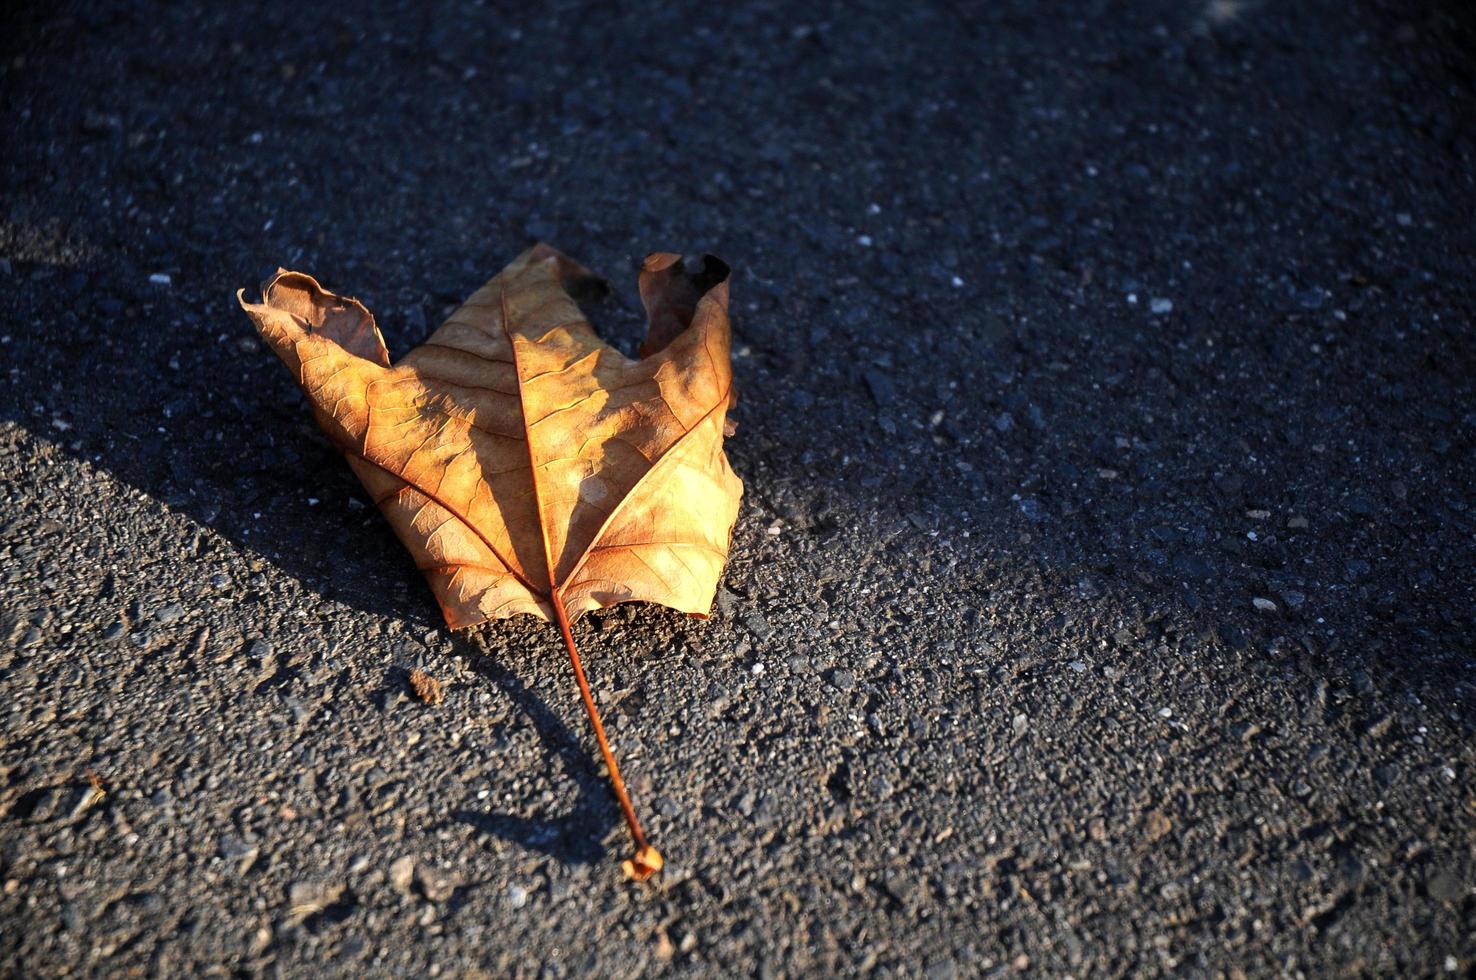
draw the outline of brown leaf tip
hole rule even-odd
[[[443,686],[441,682],[418,667],[411,670],[409,677],[409,683],[416,697],[422,702],[428,705],[440,705],[444,699]]]
[[[631,858],[622,862],[622,868],[629,877],[636,881],[645,881],[664,867],[664,859],[658,850],[648,844],[643,844]]]

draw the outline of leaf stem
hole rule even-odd
[[[624,871],[636,880],[644,880],[662,868],[663,860],[659,852],[647,842],[631,802],[617,763],[610,747],[573,638],[569,618],[557,589],[551,591],[551,600],[566,647],[569,653],[574,674],[600,749],[608,769],[612,786],[631,834],[635,847],[634,856],[623,863]]]

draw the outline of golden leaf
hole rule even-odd
[[[632,873],[641,878],[660,866],[660,858],[641,836],[607,745],[570,632],[570,622],[588,611],[635,599],[658,603],[702,617],[708,613],[726,557],[742,489],[721,448],[733,395],[726,265],[708,256],[699,272],[688,272],[678,256],[660,252],[645,259],[639,289],[649,317],[648,337],[634,361],[599,339],[572,297],[597,281],[585,268],[541,243],[526,252],[469,298],[430,338],[393,367],[370,311],[358,302],[326,291],[309,275],[281,270],[264,285],[262,303],[241,303],[268,344],[296,376],[322,428],[339,448],[427,577],[450,627],[458,628],[525,612],[558,624],[639,851]]]

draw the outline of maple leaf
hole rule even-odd
[[[743,487],[722,450],[733,395],[726,265],[710,256],[693,272],[675,254],[657,253],[645,259],[638,285],[650,321],[639,359],[631,360],[598,338],[573,299],[599,282],[589,271],[545,244],[529,249],[467,300],[430,338],[393,367],[373,317],[360,302],[328,292],[309,275],[281,270],[263,286],[261,304],[239,300],[265,340],[296,377],[320,423],[416,560],[452,629],[527,612],[559,625],[585,705],[637,849],[626,870],[641,879],[661,868],[661,856],[644,838],[602,727],[571,631],[571,623],[585,612],[638,599],[706,617],[725,561]]]

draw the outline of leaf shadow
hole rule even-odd
[[[466,661],[480,676],[505,693],[521,714],[531,723],[549,758],[557,760],[564,776],[576,785],[576,797],[570,811],[558,816],[523,817],[503,813],[466,809],[452,810],[451,819],[481,832],[547,855],[566,865],[595,863],[607,857],[602,840],[615,823],[611,792],[579,738],[552,709],[509,668],[485,652],[471,637],[456,635],[456,655]]]

